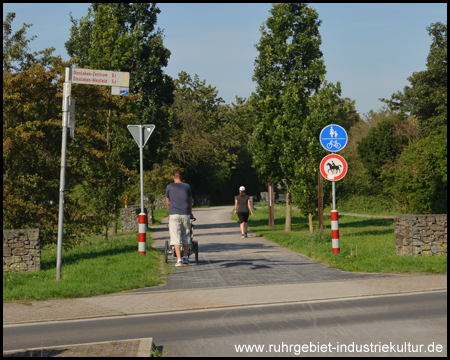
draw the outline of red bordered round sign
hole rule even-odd
[[[330,181],[338,181],[342,179],[346,175],[348,167],[346,160],[342,156],[335,154],[326,155],[322,160],[320,164],[320,171],[324,178]]]

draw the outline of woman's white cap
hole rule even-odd
[[[245,187],[243,186],[242,186],[238,189],[241,191],[245,191]]]

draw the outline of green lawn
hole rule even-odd
[[[41,249],[41,271],[28,273],[3,273],[3,301],[24,300],[41,300],[61,298],[87,297],[158,285],[163,282],[163,272],[160,266],[161,254],[151,247],[150,229],[147,233],[147,255],[138,255],[138,232],[120,233],[113,236],[105,243],[100,235],[89,236],[86,242],[70,250],[63,251],[61,275],[61,280],[56,282],[56,246]],[[330,221],[329,216],[325,215],[325,230],[323,235],[309,236],[308,220],[294,209],[292,213],[292,232],[284,232],[285,218],[285,208],[280,206],[275,207],[275,229],[268,228],[268,207],[263,205],[255,209],[254,216],[249,218],[249,229],[260,236],[334,267],[349,271],[390,273],[395,272],[408,273],[412,272],[433,273],[447,273],[447,257],[419,257],[399,256],[395,255],[393,219],[367,218],[341,216],[339,220],[340,234],[340,255],[332,255]],[[154,222],[159,225],[163,218],[167,216],[167,210],[154,211]]]
[[[56,282],[56,245],[41,249],[41,271],[26,273],[3,273],[3,301],[22,300],[41,300],[61,298],[87,297],[158,285],[163,282],[163,271],[160,266],[162,257],[161,253],[152,248],[151,230],[148,230],[146,240],[147,250],[145,255],[138,255],[138,232],[119,233],[115,235],[110,235],[106,244],[101,235],[92,235],[87,237],[85,242],[70,250],[64,250],[62,255],[61,278],[60,282]],[[162,219],[168,215],[168,210],[154,210],[153,216],[155,225],[161,224]]]
[[[64,298],[87,297],[158,285],[162,283],[162,271],[160,267],[160,260],[161,254],[151,247],[152,241],[148,230],[147,235],[147,250],[145,255],[138,255],[138,232],[120,233],[113,236],[105,244],[101,235],[88,237],[89,242],[67,251],[63,251],[60,282],[56,282],[56,246],[41,250],[41,271],[21,274],[17,273],[3,273],[3,301],[22,300],[32,299],[37,300]]]
[[[418,257],[400,256],[395,255],[394,219],[352,217],[348,216],[339,216],[340,254],[332,255],[330,215],[324,214],[324,223],[325,229],[322,236],[316,231],[314,236],[309,235],[308,219],[304,217],[296,210],[292,210],[292,232],[285,232],[285,206],[275,206],[275,229],[268,228],[268,205],[258,205],[254,212],[254,216],[249,218],[249,230],[255,232],[257,236],[261,236],[282,246],[306,255],[316,260],[327,264],[332,267],[348,271],[394,273],[412,273],[416,272],[425,273],[447,273],[447,256]],[[237,216],[233,215],[233,219],[237,221]],[[317,230],[317,222],[313,222]]]

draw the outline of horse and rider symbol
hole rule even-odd
[[[320,167],[320,171],[324,178],[330,181],[337,181],[342,179],[346,174],[348,168],[346,160],[342,156],[335,154],[331,154],[324,157],[321,162]]]
[[[335,165],[334,161],[331,161],[331,163],[329,162],[326,163],[327,166],[329,166],[329,168],[327,172],[330,173],[330,170],[332,174],[336,174],[341,173],[342,164]]]

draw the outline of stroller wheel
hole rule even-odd
[[[196,241],[195,240],[193,245],[195,257],[195,263],[198,264],[198,242]]]

